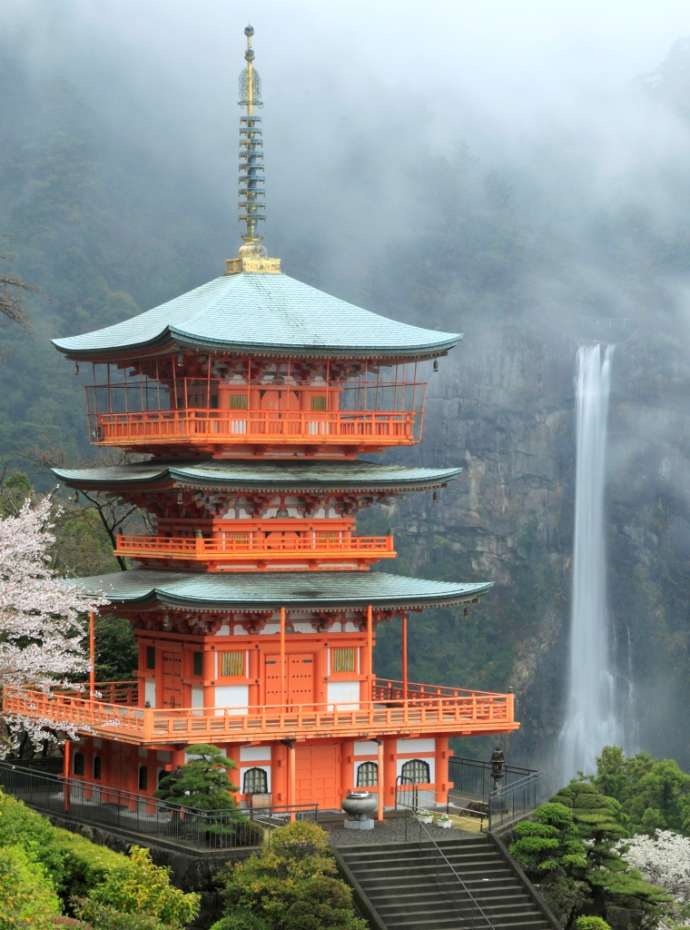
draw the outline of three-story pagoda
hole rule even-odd
[[[77,580],[86,590],[105,593],[114,612],[131,620],[140,652],[136,681],[96,685],[94,693],[39,693],[6,688],[5,711],[73,723],[82,733],[65,774],[142,795],[152,795],[162,774],[184,763],[190,745],[211,742],[234,760],[241,801],[279,806],[310,804],[337,809],[349,790],[362,787],[378,794],[378,816],[395,804],[396,783],[415,784],[431,803],[447,800],[449,737],[514,731],[514,696],[409,682],[407,674],[407,625],[409,616],[430,606],[474,604],[491,584],[438,582],[369,570],[374,563],[396,557],[393,537],[358,535],[355,520],[360,509],[410,491],[441,488],[461,470],[419,468],[370,462],[359,455],[418,443],[423,430],[425,371],[459,341],[460,336],[399,323],[350,304],[281,273],[280,260],[267,257],[258,229],[264,204],[260,85],[248,26],[246,64],[240,80],[240,209],[245,232],[238,256],[227,261],[224,275],[130,320],[54,343],[70,360],[93,363],[94,383],[87,387],[90,442],[149,456],[132,464],[55,471],[63,483],[78,490],[103,492],[144,510],[154,531],[146,535],[118,534],[115,554],[136,566],[119,573]],[[382,680],[375,675],[374,650],[379,623],[401,621],[401,681]]]

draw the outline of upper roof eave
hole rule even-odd
[[[316,346],[293,346],[265,343],[260,345],[244,343],[193,338],[167,327],[157,338],[114,348],[75,348],[69,344],[72,339],[51,339],[52,344],[69,359],[99,362],[113,361],[119,359],[131,359],[149,355],[161,355],[181,349],[196,349],[209,352],[225,352],[255,357],[335,358],[376,359],[412,359],[423,361],[444,355],[464,339],[464,333],[453,334],[453,338],[431,345],[407,348],[379,346],[350,347]]]
[[[106,360],[162,351],[175,347],[191,347],[207,351],[228,351],[245,354],[309,357],[427,358],[446,353],[462,338],[460,334],[437,331],[397,321],[357,306],[283,274],[242,273],[221,276],[134,317],[78,336],[53,339],[53,345],[72,359]]]

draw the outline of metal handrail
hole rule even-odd
[[[454,866],[448,858],[442,848],[424,824],[418,821],[420,829],[426,836],[433,845],[436,851],[442,858],[471,902],[476,908],[486,924],[492,930],[496,930],[494,925],[477,900],[461,876],[456,870]]]

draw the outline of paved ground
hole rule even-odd
[[[376,822],[373,830],[364,831],[346,830],[342,825],[342,821],[322,822],[321,826],[328,830],[331,844],[338,847],[360,845],[376,845],[388,843],[421,842],[428,840],[428,835],[425,830],[436,840],[462,839],[475,835],[458,829],[444,829],[431,825],[425,825],[425,829],[415,819],[404,817],[390,817],[381,823]]]

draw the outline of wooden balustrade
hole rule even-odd
[[[281,412],[262,410],[221,410],[210,408],[189,408],[121,413],[95,413],[91,415],[91,438],[95,445],[140,445],[164,443],[223,444],[271,443],[290,444],[352,444],[368,446],[409,445],[419,441],[416,411]]]
[[[272,561],[305,557],[311,561],[341,559],[365,559],[394,558],[396,554],[392,536],[353,536],[350,532],[336,531],[283,531],[270,532],[243,531],[219,533],[210,537],[199,536],[175,537],[118,535],[114,554],[134,558],[162,558],[204,562],[219,561],[238,561],[257,558]]]
[[[354,738],[388,734],[443,733],[468,735],[516,730],[518,726],[514,718],[514,695],[508,694],[452,689],[453,694],[423,696],[418,692],[406,701],[387,697],[370,702],[297,705],[293,707],[265,706],[243,711],[231,708],[150,708],[91,700],[75,693],[56,692],[49,694],[6,686],[3,695],[3,713],[34,718],[38,717],[60,724],[68,724],[100,736],[116,738],[121,742],[144,744],[222,740],[253,740],[286,738],[309,739],[340,736]],[[387,683],[378,680],[376,689],[387,691]],[[392,691],[400,683],[392,682]],[[427,688],[433,691],[434,686],[415,686]]]

